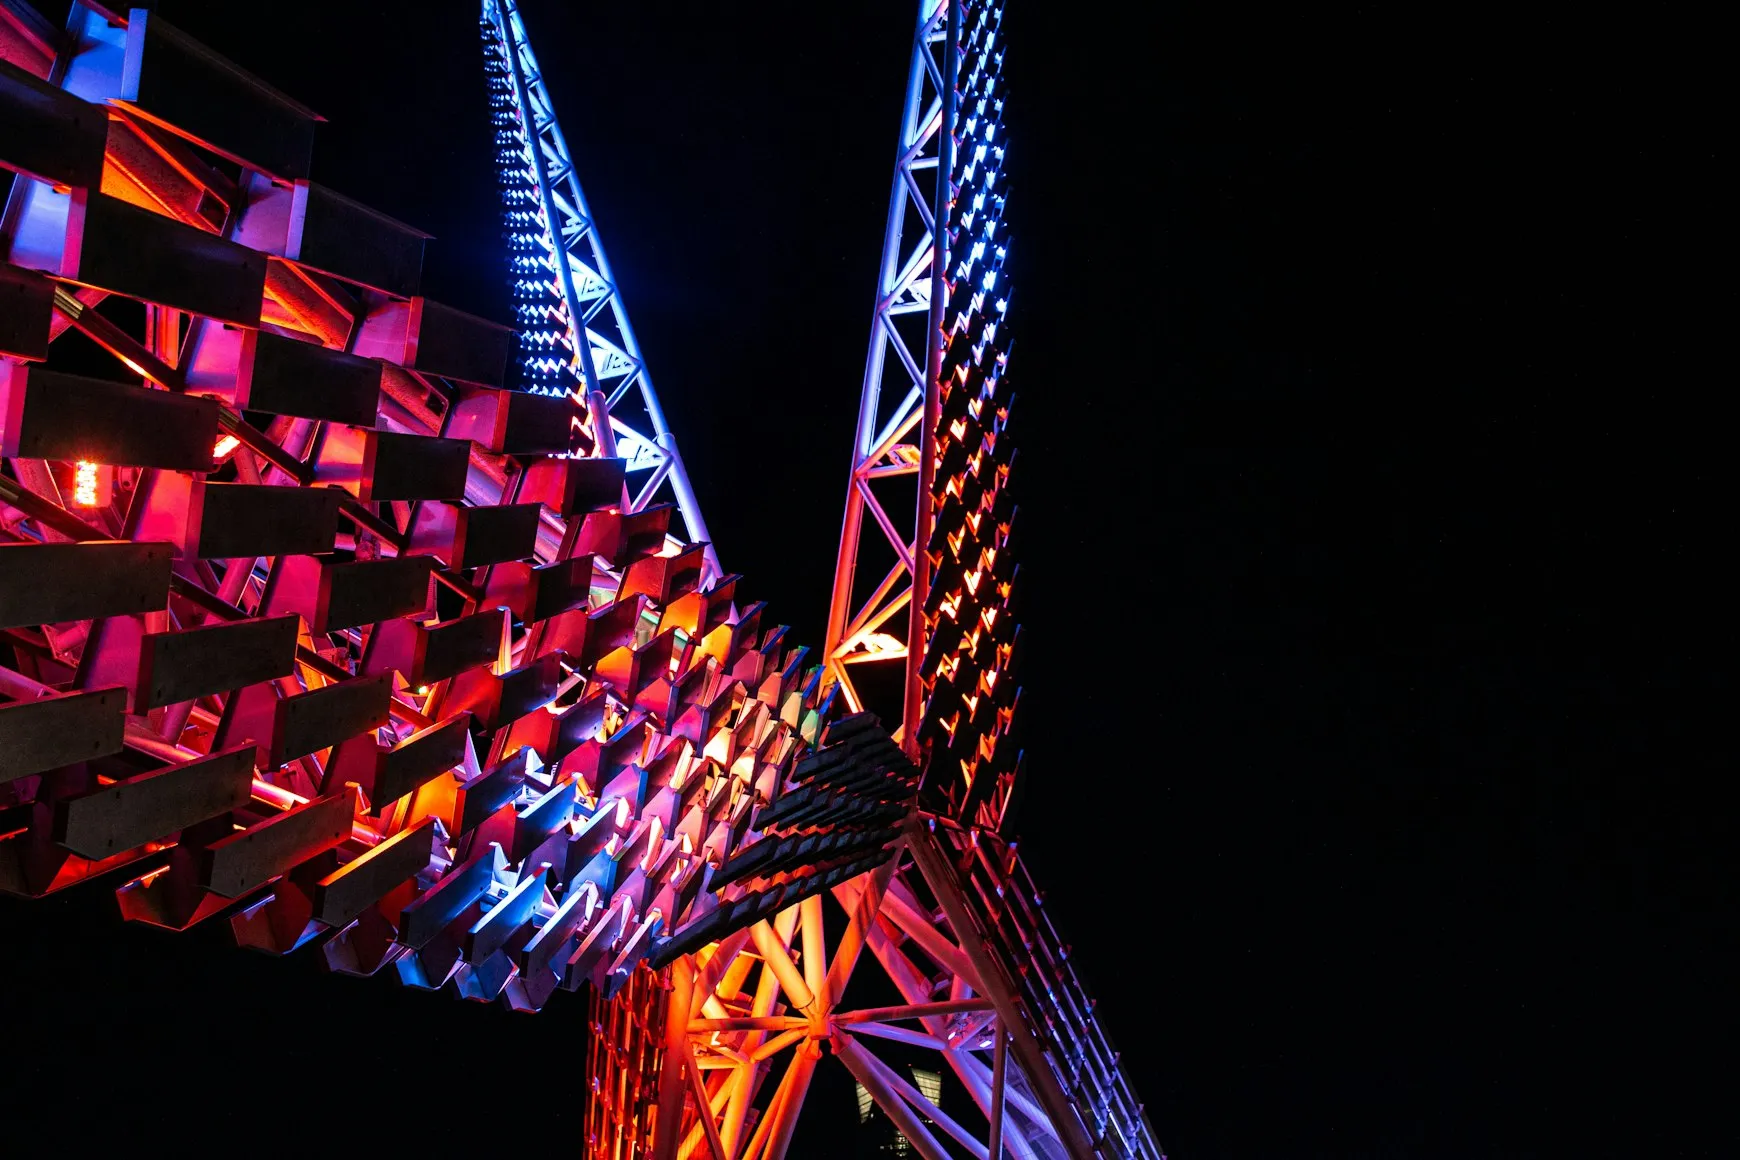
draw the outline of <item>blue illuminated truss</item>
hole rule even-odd
[[[908,655],[907,613],[913,598],[918,519],[926,504],[913,502],[908,477],[919,476],[927,378],[933,378],[942,320],[931,318],[933,294],[947,294],[934,226],[939,202],[947,203],[950,189],[937,176],[950,135],[942,131],[953,104],[949,76],[954,67],[948,29],[950,5],[940,0],[920,0],[910,59],[856,430],[824,654],[829,672],[855,709],[864,706],[850,667],[863,662],[902,662]],[[878,531],[861,537],[867,514]],[[866,595],[864,582],[880,574],[880,582]]]
[[[568,394],[575,399],[589,455],[624,457],[630,474],[632,511],[658,500],[667,484],[687,527],[689,542],[704,542],[708,578],[721,574],[703,517],[610,268],[602,242],[514,0],[483,0],[481,25],[510,260],[517,328],[521,336],[520,371],[522,388],[544,394]]]
[[[895,161],[825,647],[828,670],[855,709],[864,704],[852,671],[857,664],[903,662],[907,671],[901,735],[909,747],[931,692],[920,672],[927,631],[912,609],[924,610],[930,592],[933,521],[949,507],[931,488],[944,451],[937,428],[946,361],[951,380],[986,399],[972,404],[975,421],[994,442],[1001,423],[990,412],[1008,409],[998,390],[1009,342],[996,336],[1010,297],[1002,272],[1007,242],[1000,228],[1004,204],[1000,25],[1001,2],[919,0]],[[964,349],[954,339],[971,332]],[[865,536],[866,516],[877,530]],[[978,447],[964,450],[977,462]]]

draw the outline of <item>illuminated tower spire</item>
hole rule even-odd
[[[514,0],[483,0],[481,25],[509,247],[517,330],[521,336],[520,375],[522,388],[542,394],[571,394],[579,407],[589,455],[624,457],[630,475],[631,511],[657,500],[666,484],[677,502],[691,542],[704,542],[708,577],[721,574],[708,531],[607,259],[603,245]]]
[[[1010,539],[1016,512],[1008,484],[1014,449],[1007,432],[1012,396],[1005,371],[1009,344],[1003,323],[1007,304],[1002,61],[1001,0],[920,0],[893,178],[826,642],[827,668],[855,710],[875,700],[858,674],[902,660],[901,741],[924,768],[932,805],[968,823],[1001,827],[1020,760],[1010,729],[1018,690],[1013,678],[1016,633],[1011,600],[1016,575]]]

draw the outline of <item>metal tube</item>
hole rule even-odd
[[[750,937],[750,930],[740,930],[718,944],[718,948],[700,971],[694,990],[693,1004],[690,1013],[692,1019],[705,998],[713,994],[732,963]]]
[[[798,1061],[795,1057],[788,1066],[775,1093],[742,1155],[741,1160],[755,1160],[764,1155],[764,1150],[775,1125],[782,1116],[784,1106],[788,1099],[798,1067]]]
[[[890,920],[917,943],[937,964],[970,984],[976,992],[985,991],[970,963],[962,952],[939,931],[934,921],[920,912],[906,896],[903,886],[896,884],[884,901],[883,910]]]
[[[806,1041],[795,1053],[788,1076],[790,1086],[781,1105],[767,1145],[766,1160],[785,1160],[792,1134],[817,1062],[821,1053],[814,1041]]]
[[[759,1063],[769,1058],[785,1048],[805,1037],[807,1033],[807,1027],[799,1027],[787,1031],[767,1041],[756,1048],[749,1057],[752,1062]]]
[[[849,1025],[853,1033],[871,1036],[909,1045],[941,1051],[949,1049],[949,1044],[941,1038],[921,1032],[874,1022],[854,1020]],[[836,1025],[848,1025],[837,1020]]]
[[[866,462],[876,422],[882,376],[888,342],[884,300],[893,287],[899,267],[911,151],[922,142],[918,117],[927,52],[925,40],[934,11],[929,0],[921,0],[911,52],[901,127],[885,225],[882,260],[873,303],[869,346],[863,379],[848,482],[848,488],[824,649],[828,656],[838,645],[849,616],[862,520],[862,502],[856,486],[861,466]]]
[[[709,1018],[689,1021],[688,1030],[691,1034],[700,1034],[729,1031],[771,1030],[784,1031],[807,1026],[807,1020],[792,1017],[769,1016],[765,1017],[743,1017]]]
[[[938,163],[936,179],[930,305],[925,356],[924,413],[920,433],[920,466],[913,553],[913,577],[903,714],[903,748],[914,761],[921,760],[918,738],[920,717],[923,710],[923,691],[920,670],[925,654],[925,619],[923,614],[929,583],[929,555],[925,548],[930,536],[933,511],[931,492],[935,472],[936,448],[935,427],[940,418],[940,371],[943,352],[942,328],[947,286],[946,224],[952,195],[953,135],[957,114],[957,81],[962,0],[946,0],[949,15],[943,66],[944,118],[938,134]]]
[[[905,569],[897,563],[888,573],[875,591],[866,602],[862,611],[852,621],[846,630],[847,636],[835,645],[829,656],[838,657],[857,643],[858,639],[869,632],[889,614],[887,608],[870,616],[871,611],[884,599],[897,582]],[[890,607],[902,605],[909,595],[904,594]]]
[[[692,1065],[698,1069],[731,1070],[733,1074],[724,1078],[715,1092],[708,1093],[705,1105],[713,1115],[717,1115],[735,1088],[735,1076],[739,1066],[735,1061],[722,1061],[715,1058],[705,1060],[692,1056]],[[697,1122],[684,1136],[679,1152],[679,1160],[685,1160],[695,1152],[705,1138],[700,1120],[705,1117],[698,1117]]]
[[[728,1155],[713,1119],[712,1102],[702,1080],[701,1072],[696,1064],[692,1050],[685,1040],[682,1045],[683,1060],[696,1103],[699,1122],[715,1160],[730,1160]],[[734,1077],[728,1082],[736,1082]]]
[[[608,407],[603,391],[593,389],[587,391],[585,398],[586,406],[596,439],[598,456],[604,458],[617,458],[618,454],[614,434],[608,412]]]
[[[896,1125],[901,1133],[926,1160],[951,1160],[947,1152],[918,1119],[906,1102],[897,1095],[880,1072],[866,1060],[867,1053],[846,1034],[836,1034],[832,1041],[837,1055],[856,1079],[871,1095],[877,1104]]]
[[[880,867],[860,877],[863,884],[854,904],[847,909],[851,917],[847,930],[836,950],[834,960],[829,969],[828,980],[830,995],[843,995],[862,952],[865,939],[874,928],[886,885],[894,873],[900,857],[897,853]]]
[[[1017,1059],[1046,1112],[1051,1128],[1074,1160],[1091,1160],[1094,1153],[1083,1125],[1038,1042],[1022,1020],[1014,989],[1000,974],[996,964],[975,938],[976,925],[966,906],[952,868],[933,844],[931,835],[919,825],[909,828],[907,846],[917,867],[960,938],[963,951],[975,966],[988,997],[993,1000],[1000,1022],[1012,1038]]]
[[[805,980],[816,1000],[815,1009],[809,1012],[812,1018],[824,1017],[831,1006],[831,993],[829,985],[822,903],[820,894],[812,894],[800,902],[800,918],[802,926],[803,968]]]
[[[671,989],[668,999],[662,1059],[658,1078],[656,1113],[652,1160],[675,1160],[681,1141],[680,1128],[684,1098],[683,1077],[688,1056],[687,1025],[694,987],[694,970],[688,958],[678,958],[670,969]]]
[[[868,507],[902,565],[910,572],[915,572],[915,555],[924,555],[922,541],[916,540],[911,548],[905,544],[880,504],[870,492],[865,480],[857,479],[854,484],[861,496],[864,505]]]
[[[872,1052],[859,1046],[861,1058],[880,1075],[891,1090],[918,1113],[934,1122],[978,1160],[988,1160],[988,1149],[962,1125],[944,1112],[910,1084],[892,1068]]]
[[[766,921],[762,920],[750,928],[750,934],[766,965],[773,970],[781,987],[797,1009],[806,1010],[814,1003],[815,997],[790,958],[785,946]]]
[[[708,1093],[705,1105],[713,1115],[717,1114],[735,1088],[735,1075],[738,1065],[733,1062],[722,1062],[715,1059],[705,1060],[694,1058],[692,1066],[699,1069],[723,1070],[728,1067],[734,1073],[724,1078],[716,1092]],[[680,1160],[685,1160],[695,1152],[706,1137],[700,1121],[706,1117],[698,1116],[696,1123],[684,1137],[678,1155]]]
[[[996,1028],[996,1036],[994,1045],[991,1096],[991,1111],[989,1117],[988,1151],[991,1160],[1000,1160],[1001,1150],[1003,1108],[1006,1074],[1007,1036],[1000,1022]]]
[[[703,560],[715,579],[722,574],[697,500],[685,470],[615,280],[602,241],[581,188],[564,135],[553,114],[541,129],[533,121],[535,114],[524,62],[536,63],[513,0],[502,0],[497,27],[507,51],[537,180],[567,308],[587,392],[602,390],[592,358],[589,333],[572,280],[572,257],[565,243],[551,177],[539,154],[544,150],[539,137],[547,133],[557,158],[567,165],[557,176],[574,213],[585,228],[580,232],[589,240],[594,270],[608,287],[606,298],[622,340],[622,350],[636,364],[643,404],[653,429],[654,440],[674,462],[669,478],[691,540],[709,544]]]
[[[734,1155],[740,1138],[750,1105],[752,1082],[757,1069],[752,1063],[737,1067],[733,1073],[720,1137],[726,1158]]]
[[[989,1117],[992,1103],[989,1073],[978,1059],[965,1050],[956,1049],[944,1053],[945,1058],[982,1113]],[[1018,1160],[1043,1160],[1021,1130],[1021,1126],[1005,1106],[1002,1117],[1002,1147]],[[1035,1125],[1038,1138],[1055,1139],[1044,1116],[1035,1109],[1030,1122]],[[1008,1089],[1011,1100],[1018,1107],[1026,1108],[1018,1090]]]
[[[870,949],[898,989],[914,1005],[921,1005],[927,1000],[927,984],[919,973],[879,927],[871,927],[868,939]],[[988,1115],[990,1107],[988,1079],[972,1069],[979,1063],[966,1049],[951,1049],[941,1053],[983,1113]],[[1018,1134],[1005,1132],[1006,1147],[1014,1153],[1017,1160],[1039,1160]],[[940,1036],[942,1031],[941,1020],[925,1019],[926,1029]],[[1036,1122],[1045,1123],[1043,1116],[1036,1116]]]
[[[967,998],[963,999],[929,1003],[920,1003],[864,1009],[834,1015],[835,1023],[848,1024],[863,1022],[883,1022],[906,1019],[921,1019],[961,1013],[991,1010],[993,1006],[988,998]]]
[[[689,481],[674,435],[667,430],[660,430],[655,440],[656,444],[664,450],[670,461],[668,479],[677,497],[679,509],[683,515],[691,542],[704,543],[703,560],[711,569],[711,576],[715,579],[722,575],[710,534],[701,515],[698,502]]]
[[[909,432],[922,415],[923,391],[915,385],[898,411],[890,418],[883,434],[879,436],[870,454],[866,455],[859,474],[887,454],[903,436]]]

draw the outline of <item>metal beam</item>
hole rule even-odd
[[[1066,1096],[1040,1044],[1029,1029],[1014,989],[990,954],[962,895],[953,872],[924,834],[922,822],[916,822],[909,833],[908,848],[931,893],[937,897],[966,955],[985,984],[1003,1027],[1008,1031],[1018,1063],[1031,1084],[1054,1130],[1074,1160],[1091,1160],[1095,1153],[1072,1101]]]
[[[949,0],[942,80],[944,111],[937,149],[938,166],[932,219],[940,225],[932,231],[933,253],[925,354],[924,405],[920,429],[920,465],[913,547],[911,595],[902,722],[904,747],[914,760],[920,760],[919,721],[924,709],[924,684],[920,671],[926,652],[925,618],[922,614],[930,584],[930,561],[927,547],[931,534],[934,512],[932,493],[937,454],[935,431],[940,414],[940,374],[944,350],[943,323],[949,288],[947,273],[952,257],[948,250],[946,225],[953,200],[953,152],[958,104],[957,75],[960,53],[962,0]]]

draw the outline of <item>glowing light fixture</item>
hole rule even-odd
[[[83,507],[99,507],[99,471],[97,463],[81,460],[75,465],[73,498],[75,505]]]

